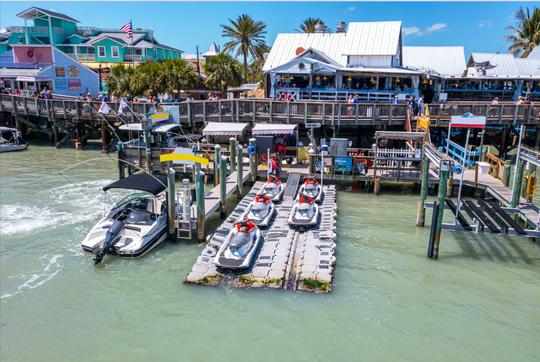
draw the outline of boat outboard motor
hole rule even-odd
[[[101,249],[96,253],[94,260],[95,265],[101,263],[103,259],[106,254],[110,254],[112,250],[112,243],[124,227],[125,223],[122,219],[117,219],[111,226],[106,233],[105,240],[103,244]]]

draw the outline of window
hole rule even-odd
[[[98,57],[105,57],[105,47],[103,46],[98,46]]]
[[[119,47],[117,46],[112,46],[111,49],[112,57],[114,58],[118,58],[119,56]]]

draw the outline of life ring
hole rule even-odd
[[[27,52],[27,56],[30,58],[32,58],[34,54],[32,49],[29,49]]]

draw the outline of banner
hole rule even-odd
[[[174,123],[179,124],[180,124],[180,111],[179,106],[175,105],[176,106],[166,105],[162,105],[162,107],[169,115],[169,120]]]
[[[468,128],[485,128],[486,120],[486,116],[476,116],[471,113],[466,113],[462,116],[452,116],[450,123],[451,127]]]

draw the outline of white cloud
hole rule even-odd
[[[403,30],[403,34],[406,35],[411,35],[416,34],[420,32],[420,28],[415,26],[411,26],[413,27],[404,27]]]
[[[353,12],[356,10],[356,6],[350,6],[346,9],[348,10],[346,11]]]
[[[403,28],[403,32],[404,36],[415,35],[419,37],[425,35],[430,34],[434,32],[443,30],[447,28],[447,23],[435,23],[430,26],[426,27],[422,29],[420,27],[416,26],[407,27]]]
[[[477,24],[478,29],[479,28],[483,28],[490,27],[491,25],[491,21],[489,20],[479,20]]]

